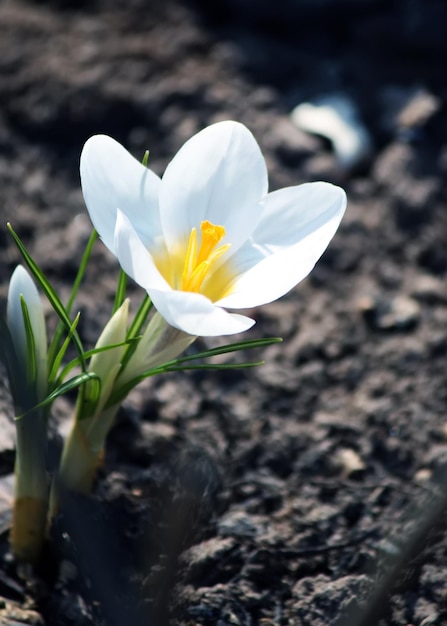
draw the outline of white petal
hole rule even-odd
[[[214,224],[223,225],[226,230],[226,236],[223,241],[231,243],[231,253],[235,252],[253,231],[259,220],[263,209],[263,199],[267,192],[268,184],[266,164],[258,145],[250,131],[244,125],[231,121],[226,121],[209,126],[187,141],[168,166],[162,180],[160,195],[160,208],[163,231],[169,250],[173,248],[179,241],[187,241],[193,226],[199,229],[201,220],[208,220]]]
[[[346,207],[346,195],[342,189],[328,183],[317,182],[283,189],[267,195],[266,209],[261,222],[250,240],[231,258],[239,276],[234,283],[232,293],[216,303],[220,306],[242,308],[255,306],[273,301],[286,293],[309,274],[336,232]]]
[[[144,246],[130,221],[119,209],[117,212],[114,247],[121,266],[128,276],[129,276],[144,289],[149,292],[150,289],[171,289],[170,285],[165,280],[158,270],[150,253]]]
[[[159,312],[170,325],[194,336],[213,336],[228,335],[242,332],[252,327],[255,322],[251,319],[242,315],[229,313],[213,304],[208,298],[200,294],[172,290],[168,291],[151,290],[149,294],[156,308]]]
[[[94,226],[107,247],[114,253],[114,233],[117,208],[121,209],[129,218],[140,238],[146,246],[152,245],[161,235],[161,226],[158,205],[159,190],[161,181],[153,172],[145,167],[132,156],[116,140],[104,135],[97,135],[90,138],[86,143],[81,154],[80,167],[82,189],[86,205]]]

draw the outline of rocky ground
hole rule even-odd
[[[92,500],[74,498],[56,526],[41,569],[27,582],[10,557],[8,544],[14,441],[10,401],[4,377],[0,393],[0,523],[0,623],[57,626],[152,624],[157,626],[440,625],[447,623],[447,538],[445,533],[447,294],[447,132],[445,71],[447,7],[443,1],[286,0],[282,3],[218,0],[214,2],[119,0],[4,0],[0,1],[0,298],[3,312],[9,278],[20,257],[4,225],[9,220],[62,297],[66,297],[91,228],[79,187],[78,160],[83,143],[92,133],[109,133],[139,157],[149,147],[152,168],[160,173],[184,141],[207,124],[231,117],[250,127],[266,156],[272,189],[311,180],[328,180],[346,187],[350,204],[341,228],[312,275],[282,300],[249,313],[258,321],[249,337],[282,336],[285,343],[263,350],[264,366],[250,371],[169,374],[140,387],[129,398],[110,437],[106,460]],[[346,161],[328,139],[304,133],[288,116],[297,104],[336,94],[348,99],[371,139],[360,160]],[[93,345],[113,303],[118,264],[99,243],[76,304],[82,315],[79,329],[87,345]],[[75,401],[69,395],[54,404],[54,457]],[[134,308],[142,294],[133,287]],[[48,325],[55,323],[48,305]]]

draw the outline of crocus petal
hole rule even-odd
[[[118,210],[116,222],[114,243],[115,253],[123,270],[141,286],[148,291],[154,288],[166,290],[171,288],[158,270],[150,253],[143,244],[130,221],[125,214]]]
[[[86,143],[81,154],[80,167],[82,189],[86,205],[94,226],[107,247],[114,254],[114,233],[117,209],[119,208],[128,216],[141,240],[147,246],[154,245],[161,236],[161,226],[158,205],[160,178],[140,163],[115,140],[105,135],[97,135],[90,138]]]
[[[198,336],[215,336],[235,334],[249,329],[255,322],[251,319],[242,315],[229,313],[213,304],[210,300],[201,294],[171,290],[167,291],[151,290],[150,295],[155,307],[166,321],[172,326],[188,334]]]
[[[18,265],[11,276],[9,287],[7,305],[7,323],[18,359],[22,362],[24,368],[27,355],[27,345],[25,327],[21,303],[22,295],[27,307],[33,334],[37,369],[36,388],[40,398],[44,398],[47,387],[47,340],[45,322],[42,304],[38,291],[30,275],[22,265]]]
[[[222,242],[231,244],[231,252],[234,253],[253,231],[261,216],[263,205],[262,200],[267,192],[268,184],[266,164],[258,145],[250,131],[244,125],[231,121],[226,121],[212,125],[201,131],[184,144],[167,168],[162,180],[160,195],[160,208],[163,231],[169,249],[173,249],[178,243],[187,240],[193,227],[198,228],[203,219],[225,227],[226,235]]]
[[[232,259],[238,276],[229,295],[216,303],[220,306],[239,308],[252,307],[270,302],[285,294],[299,282],[307,276],[325,250],[337,229],[346,207],[346,195],[342,189],[328,183],[318,182],[282,189],[268,195],[264,214],[262,220],[250,239],[236,254]]]

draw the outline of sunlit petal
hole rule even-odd
[[[151,297],[156,308],[169,324],[189,334],[199,336],[215,336],[235,334],[249,329],[255,322],[251,319],[242,315],[229,313],[214,304],[204,296],[200,294],[177,291],[167,291],[151,290]]]
[[[160,195],[160,206],[162,226],[168,249],[172,249],[180,241],[187,241],[193,227],[198,228],[203,220],[224,226],[226,233],[223,243],[231,243],[233,254],[253,231],[262,215],[263,199],[267,193],[268,183],[265,161],[257,143],[250,131],[241,124],[231,121],[225,121],[210,126],[197,134],[184,144],[167,168],[162,180]]]
[[[118,209],[117,214],[114,244],[115,252],[118,259],[123,270],[141,286],[149,292],[154,288],[157,289],[167,290],[171,288],[158,270],[150,253],[143,244],[128,217]]]
[[[114,234],[117,208],[121,209],[130,220],[139,237],[145,246],[155,245],[161,235],[161,226],[158,205],[160,178],[140,163],[115,140],[105,135],[95,135],[87,141],[81,154],[80,168],[82,189],[86,205],[94,226],[107,247],[114,253]]]
[[[331,184],[319,182],[282,189],[268,195],[263,219],[248,242],[241,248],[232,260],[238,276],[233,284],[231,294],[217,302],[220,306],[235,308],[252,307],[270,302],[285,294],[299,282],[307,276],[325,250],[337,229],[346,207],[346,196],[343,190]]]

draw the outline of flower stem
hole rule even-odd
[[[119,406],[115,405],[92,417],[85,419],[79,419],[80,416],[76,415],[72,429],[64,445],[59,471],[58,482],[60,487],[86,494],[90,493],[97,470],[102,464],[103,459],[105,439],[112,425]],[[55,509],[54,498],[52,498],[52,509]],[[55,510],[51,510],[53,515]]]
[[[20,560],[33,563],[38,561],[45,537],[48,502],[48,477],[46,467],[46,422],[40,411],[28,414],[24,417],[16,420],[16,431],[17,435],[15,473],[15,495],[13,513],[13,521],[10,539],[14,555]]]

